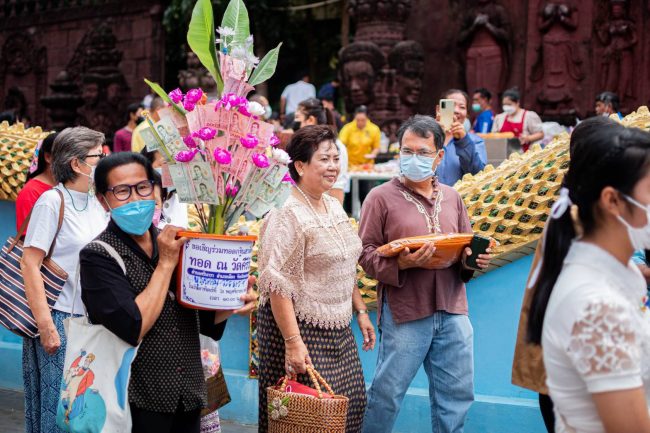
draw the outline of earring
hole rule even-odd
[[[304,173],[302,172],[300,172],[298,173],[300,177],[302,177]]]

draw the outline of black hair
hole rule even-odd
[[[357,114],[368,114],[368,110],[367,106],[363,105],[359,105],[355,110],[354,113],[355,117]]]
[[[140,154],[146,158],[152,165],[155,161],[156,154],[160,152],[157,150],[149,151],[145,145],[140,152]]]
[[[612,92],[606,91],[597,95],[595,102],[601,102],[605,104],[611,104],[612,108],[614,112],[618,112],[620,108],[620,100],[618,96]]]
[[[152,180],[154,181],[154,185],[158,185],[164,192],[164,188],[162,186],[162,177],[158,172],[154,170],[154,175]]]
[[[137,113],[138,110],[143,109],[144,109],[144,105],[140,103],[132,103],[127,106],[126,111],[126,120],[127,124],[130,119],[130,115],[133,114]]]
[[[650,167],[650,134],[635,128],[626,128],[616,122],[600,123],[585,121],[579,125],[573,133],[571,139],[572,156],[569,168],[562,183],[569,191],[569,198],[577,206],[579,222],[585,235],[593,233],[597,225],[597,203],[604,187],[611,187],[623,194],[630,194],[639,180],[647,174]],[[562,269],[565,258],[572,242],[577,236],[571,211],[567,210],[563,215],[556,219],[550,219],[545,230],[542,262],[537,283],[530,308],[527,334],[528,342],[541,344],[544,318],[551,294]]]
[[[434,118],[430,116],[420,115],[415,115],[403,122],[397,133],[398,142],[401,147],[404,134],[408,131],[413,133],[422,138],[429,138],[433,136],[434,140],[434,146],[438,151],[444,147],[445,134],[442,128]]]
[[[447,91],[443,92],[442,97],[442,99],[446,99],[450,96],[454,94],[460,94],[465,98],[466,104],[467,105],[471,104],[470,103],[470,99],[468,94],[464,91],[460,89],[448,89]]]
[[[29,180],[43,173],[47,168],[48,164],[45,158],[45,154],[51,154],[54,141],[58,133],[52,133],[45,138],[42,142],[40,149],[38,151],[37,167],[35,171],[27,175],[27,179]]]
[[[331,110],[325,108],[320,100],[316,98],[310,98],[303,101],[298,104],[299,109],[302,109],[307,118],[313,116],[316,120],[317,125],[327,125],[333,128],[336,133],[336,125],[334,117]]]
[[[295,166],[295,162],[299,161],[305,163],[309,163],[321,143],[325,141],[329,141],[336,146],[336,135],[332,129],[326,125],[312,125],[301,128],[293,134],[291,140],[286,149],[291,161],[289,164],[289,172],[292,178],[295,182],[299,181],[300,177]]]
[[[478,93],[479,95],[489,101],[491,100],[492,96],[491,92],[487,89],[483,87],[475,89],[474,92],[474,94]]]
[[[513,87],[503,92],[502,99],[507,97],[508,98],[514,102],[519,102],[521,97],[519,90],[515,87]]]
[[[109,188],[108,179],[109,173],[114,169],[121,166],[131,164],[138,164],[144,167],[148,179],[154,181],[156,173],[151,164],[144,156],[138,153],[130,152],[117,152],[119,153],[114,153],[102,159],[96,167],[94,177],[95,187],[97,194],[106,194]]]

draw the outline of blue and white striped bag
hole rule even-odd
[[[38,336],[38,328],[26,298],[24,282],[20,264],[23,254],[23,245],[22,236],[31,216],[31,211],[15,237],[8,238],[0,252],[0,324],[10,331],[22,337],[33,338]],[[57,190],[61,199],[57,231],[49,251],[43,261],[40,269],[44,284],[47,302],[50,308],[54,306],[69,275],[50,258],[56,243],[56,237],[61,229],[64,213],[64,200],[61,191]]]

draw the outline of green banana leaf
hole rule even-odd
[[[219,65],[219,60],[217,54],[213,10],[212,5],[210,0],[198,0],[194,7],[187,35],[187,41],[191,49],[197,56],[203,65],[208,70],[215,80],[217,84],[217,89],[220,95],[223,89],[223,80],[221,76]]]
[[[279,43],[277,47],[268,52],[260,62],[251,75],[249,82],[250,86],[255,86],[269,79],[275,72],[278,60],[279,53],[282,43]]]
[[[145,78],[144,80],[147,85],[160,97],[166,102],[170,104],[174,109],[182,115],[184,116],[188,113],[184,108],[178,105],[171,100],[168,95],[164,90],[158,83],[152,82]]]
[[[243,0],[230,0],[223,17],[221,27],[228,27],[235,30],[235,34],[233,40],[235,44],[243,45],[250,34],[250,26],[248,13]],[[223,44],[220,48],[223,49]]]

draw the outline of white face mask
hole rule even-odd
[[[503,105],[503,112],[507,114],[511,114],[515,113],[516,109],[517,108],[513,105]]]
[[[623,196],[631,203],[640,208],[645,210],[647,221],[645,225],[638,228],[632,226],[619,215],[617,217],[627,228],[629,239],[635,251],[640,250],[650,249],[650,205],[644,205],[626,195]]]

